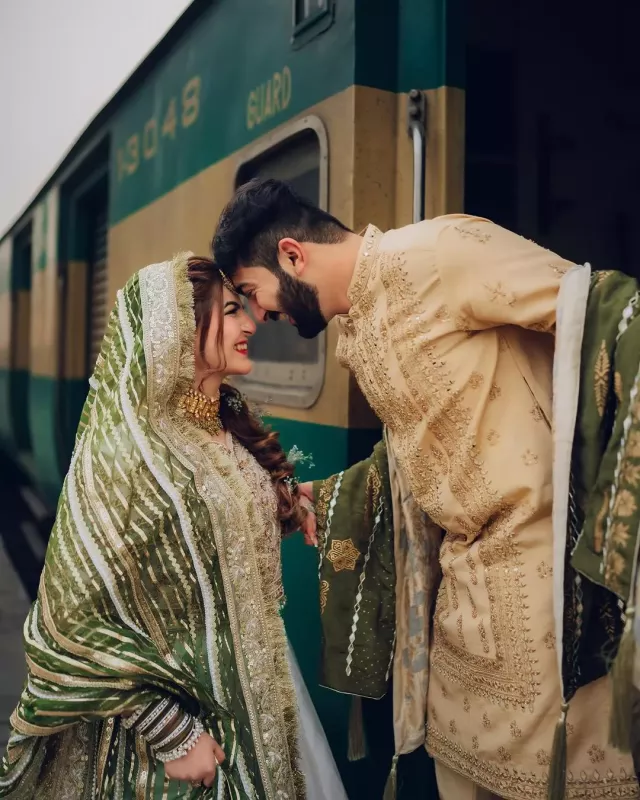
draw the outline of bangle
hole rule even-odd
[[[149,705],[145,705],[135,709],[132,714],[122,718],[121,724],[127,731],[134,726],[143,713],[149,709]]]
[[[192,749],[204,731],[202,724],[198,719],[195,719],[192,730],[188,737],[179,745],[174,749],[167,752],[155,752],[156,759],[162,762],[166,762],[175,760],[184,756]]]
[[[166,729],[174,723],[181,710],[178,703],[174,703],[161,718],[153,728],[153,729],[145,733],[143,736],[151,746],[154,746],[154,741],[160,736],[166,735]]]
[[[137,726],[137,732],[144,737],[146,731],[150,729],[152,725],[168,708],[173,702],[173,698],[165,698],[159,702]]]
[[[176,727],[159,741],[151,744],[152,749],[157,750],[163,750],[169,745],[173,744],[172,750],[181,743],[183,739],[187,739],[189,735],[183,736],[194,722],[194,718],[187,714],[185,714]]]

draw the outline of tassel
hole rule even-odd
[[[623,753],[630,753],[631,749],[632,708],[631,695],[635,655],[635,643],[634,626],[635,608],[629,608],[626,613],[626,619],[624,631],[610,675],[612,687],[612,704],[610,722],[609,738],[610,744]]]
[[[397,790],[397,773],[398,755],[394,755],[390,772],[384,789],[383,800],[396,800]]]
[[[362,698],[358,696],[352,696],[349,719],[348,740],[348,750],[347,757],[350,762],[360,760],[366,757],[367,751],[362,710]]]
[[[567,749],[567,734],[566,723],[568,708],[568,704],[563,701],[561,715],[556,725],[553,741],[548,783],[547,796],[548,800],[564,800],[566,787]]]

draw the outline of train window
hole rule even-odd
[[[271,402],[291,407],[308,408],[314,404],[320,393],[324,378],[325,352],[325,333],[312,340],[302,339],[288,322],[270,322],[259,326],[250,343],[250,354],[254,362],[254,368],[250,376],[236,378],[237,385],[251,398],[262,402]],[[319,118],[309,117],[262,141],[259,148],[253,150],[239,168],[236,180],[236,187],[256,177],[273,177],[289,181],[298,192],[321,207],[326,208],[328,197],[328,146],[326,130]]]
[[[310,39],[323,32],[332,24],[334,13],[334,0],[293,0],[293,14],[294,44],[303,44]]]

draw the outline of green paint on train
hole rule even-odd
[[[291,8],[278,0],[220,2],[204,14],[112,119],[111,132],[110,224],[115,224],[152,202],[185,181],[301,112],[354,84],[395,91],[462,84],[464,61],[457,31],[463,21],[456,0],[336,0],[334,21],[327,30],[300,48],[292,40]]]

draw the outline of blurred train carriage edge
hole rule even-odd
[[[68,463],[87,384],[116,292],[136,269],[185,249],[206,254],[217,217],[235,186],[257,175],[283,177],[357,231],[370,221],[387,230],[426,216],[461,211],[483,214],[573,258],[637,272],[640,261],[640,232],[629,214],[638,204],[640,156],[635,146],[640,112],[631,99],[640,84],[632,34],[637,6],[613,0],[606,16],[591,17],[573,0],[560,7],[528,0],[297,0],[196,0],[87,128],[34,199],[0,240],[0,448],[27,472],[53,507]],[[314,341],[301,340],[282,322],[260,329],[251,345],[256,369],[241,385],[248,396],[265,405],[285,444],[313,454],[315,476],[332,474],[368,454],[380,428],[347,372],[335,363],[335,326]],[[296,536],[283,547],[287,629],[352,798],[380,798],[393,749],[389,701],[365,704],[365,726],[375,731],[365,762],[346,762],[348,700],[317,686],[320,621],[314,552]],[[419,768],[415,776],[403,797],[421,797]]]

